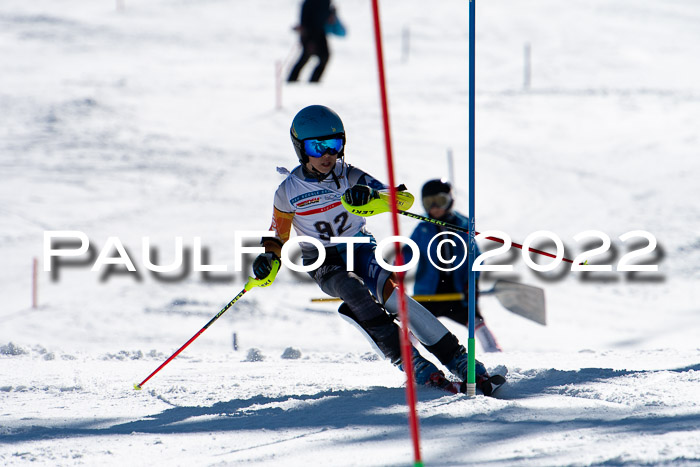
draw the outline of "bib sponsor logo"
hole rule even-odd
[[[320,197],[316,197],[316,198],[309,199],[301,201],[295,205],[299,208],[300,208],[314,204],[320,202]]]

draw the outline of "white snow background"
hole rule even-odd
[[[275,61],[284,61],[286,74],[295,56],[299,0],[162,0],[117,2],[66,0],[3,0],[0,4],[0,463],[6,465],[410,465],[413,460],[402,373],[376,356],[358,331],[338,317],[334,304],[312,304],[309,299],[324,295],[303,275],[283,269],[273,287],[252,290],[138,392],[132,388],[179,348],[243,288],[249,269],[234,273],[234,232],[269,228],[273,192],[282,179],[274,167],[297,164],[288,133],[292,116],[305,105],[328,104],[343,117],[347,133],[346,160],[387,181],[370,1],[335,0],[349,35],[330,39],[332,57],[321,84],[284,84],[281,109],[275,109]],[[510,379],[497,398],[453,396],[431,388],[418,388],[422,454],[426,465],[700,465],[700,308],[696,284],[700,278],[700,5],[694,0],[479,1],[477,8],[477,229],[502,229],[518,243],[537,230],[555,231],[572,255],[586,250],[573,236],[593,228],[609,234],[616,252],[596,259],[615,266],[622,255],[645,244],[617,238],[628,231],[645,230],[657,237],[658,247],[638,261],[660,264],[657,273],[571,273],[563,266],[553,273],[536,274],[522,262],[519,249],[499,259],[516,265],[514,273],[486,276],[482,289],[503,276],[546,289],[549,324],[541,326],[508,312],[492,297],[481,298],[482,311],[505,352],[476,355],[489,367],[508,366]],[[448,175],[447,153],[452,151],[458,210],[467,213],[468,1],[393,0],[380,2],[396,175],[416,195],[426,179]],[[122,241],[139,273],[90,269],[96,257],[39,276],[39,308],[31,308],[32,259],[42,260],[44,231],[84,231],[96,256],[113,236]],[[229,270],[204,276],[190,265],[175,273],[153,274],[142,265],[142,237],[158,251],[158,265],[175,259],[175,238],[181,236],[189,254],[200,236],[208,264],[226,265]],[[380,239],[392,234],[389,215],[369,219],[369,229]],[[532,49],[532,86],[524,89],[524,46]],[[444,321],[466,344],[466,327]],[[408,236],[417,221],[401,218],[402,233]]]

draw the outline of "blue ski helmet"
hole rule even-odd
[[[311,105],[300,110],[293,119],[290,131],[290,135],[299,160],[303,166],[310,160],[304,149],[304,145],[303,141],[309,139],[327,139],[331,137],[340,137],[343,141],[343,147],[339,152],[337,157],[342,158],[344,155],[345,135],[343,123],[338,115],[330,108],[320,105]]]

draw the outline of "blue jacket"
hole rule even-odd
[[[417,225],[410,238],[418,245],[420,252],[420,257],[416,271],[414,294],[436,294],[440,277],[440,271],[432,265],[428,257],[428,245],[435,235],[442,232],[450,232],[456,234],[464,240],[464,244],[468,244],[468,233],[456,232],[425,221]],[[466,292],[468,288],[468,261],[466,257],[464,245],[458,239],[451,235],[443,235],[434,241],[430,247],[430,257],[436,262],[438,261],[437,246],[442,239],[452,239],[456,245],[451,253],[456,257],[456,265],[464,259],[464,264],[452,272],[453,286],[454,292]],[[465,228],[469,228],[469,218],[453,211],[443,221]],[[402,250],[404,258],[404,263],[408,263],[413,255],[409,246],[405,245]],[[477,256],[481,254],[477,246]],[[477,279],[479,274],[477,271]]]

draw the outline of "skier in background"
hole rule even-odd
[[[456,293],[463,294],[464,299],[451,301],[426,301],[421,304],[437,317],[444,316],[464,325],[468,325],[468,261],[464,261],[463,265],[453,270],[453,264],[440,260],[467,258],[464,246],[468,244],[468,233],[455,232],[424,220],[414,229],[411,238],[418,246],[421,253],[416,271],[414,294],[421,295],[452,294]],[[450,183],[439,179],[433,179],[423,185],[421,195],[424,208],[429,217],[464,228],[469,228],[469,218],[452,209],[454,202]],[[478,303],[478,272],[477,275],[476,289],[475,334],[485,352],[501,352],[501,348],[482,317]],[[443,235],[430,244],[431,240],[443,232],[450,232],[461,237],[465,241],[442,242],[439,255],[437,249],[441,239],[449,240],[451,236]],[[405,245],[403,252],[406,264],[412,259],[412,250]],[[429,257],[433,259],[439,268],[431,263]],[[477,256],[480,254],[477,246]]]
[[[329,29],[338,34],[338,28],[332,29],[332,25],[341,26],[335,14],[335,9],[331,4],[330,0],[305,0],[301,8],[301,24],[295,28],[299,33],[302,46],[302,53],[289,75],[287,81],[292,82],[297,81],[301,70],[312,56],[317,56],[319,61],[310,78],[309,82],[318,82],[321,77],[330,58],[330,53],[326,35]]]
[[[379,197],[377,191],[387,187],[361,170],[345,163],[344,156],[346,136],[342,121],[334,111],[324,106],[312,105],[298,112],[291,125],[291,138],[300,164],[290,172],[282,169],[287,176],[275,192],[271,230],[275,237],[264,237],[261,242],[266,251],[253,261],[253,273],[259,279],[274,280],[273,263],[279,260],[282,246],[289,238],[292,225],[299,236],[309,236],[322,242],[326,256],[322,264],[309,273],[325,293],[344,300],[338,312],[352,320],[369,336],[383,354],[395,365],[403,370],[398,327],[395,321],[398,314],[398,289],[395,275],[379,266],[374,255],[376,244],[374,238],[365,228],[366,218],[350,214],[340,200],[351,206],[363,206]],[[417,302],[406,296],[411,332],[446,368],[463,381],[467,378],[467,352],[454,335],[436,318]],[[455,389],[442,372],[413,346],[412,358],[416,383]],[[505,381],[500,375],[489,377],[484,365],[476,361],[477,387],[486,395]],[[332,237],[367,239],[368,243],[356,243],[353,248],[354,268],[347,271],[347,244],[330,242]],[[314,264],[320,255],[313,244],[301,242],[303,265]]]

